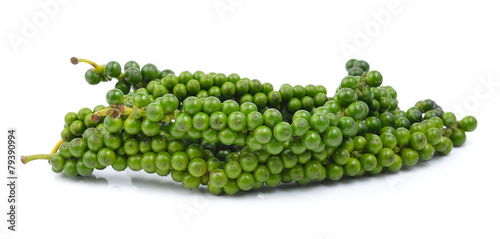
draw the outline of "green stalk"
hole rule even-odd
[[[50,160],[52,156],[52,154],[34,154],[36,155],[21,156],[21,161],[25,164],[33,160],[40,160],[38,159]]]
[[[81,58],[72,57],[70,60],[72,64],[76,65],[77,64],[80,62],[83,62],[92,65],[94,67],[94,71],[97,73],[102,74],[104,71],[105,66],[103,65],[99,65],[96,63],[87,59]]]

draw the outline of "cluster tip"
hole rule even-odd
[[[79,62],[78,58],[74,57],[73,57],[70,59],[71,63],[75,65],[79,63]]]

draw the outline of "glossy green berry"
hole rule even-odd
[[[209,180],[212,186],[219,188],[223,188],[227,183],[228,182],[228,178],[224,170],[219,168],[214,170],[210,173],[210,177]]]
[[[72,156],[76,158],[81,158],[88,148],[86,141],[80,138],[76,138],[72,140],[71,141],[69,144],[69,150]]]
[[[466,135],[464,130],[460,129],[455,129],[450,137],[450,139],[453,143],[453,146],[457,147],[463,145],[466,141]]]
[[[348,88],[343,88],[338,92],[337,93],[337,99],[339,103],[342,107],[346,107],[357,100],[357,94],[352,89]]]
[[[234,131],[241,131],[245,129],[247,125],[247,117],[242,113],[238,111],[237,111],[230,113],[227,120],[229,128],[233,130]]]
[[[396,153],[391,149],[387,148],[383,148],[377,156],[378,162],[379,163],[383,166],[386,167],[391,166],[394,161]]]
[[[106,100],[109,105],[117,105],[123,103],[124,98],[124,94],[121,90],[117,89],[111,89],[113,90],[109,90],[106,95]]]
[[[402,150],[401,154],[401,158],[404,165],[409,166],[414,166],[418,161],[419,157],[419,153],[415,150],[411,148],[406,148]]]
[[[66,160],[65,165],[64,163],[63,171],[66,176],[70,177],[74,177],[78,175],[78,173],[76,169],[76,160],[72,159],[68,159],[70,160]]]
[[[249,129],[254,130],[260,126],[263,125],[264,121],[263,116],[260,112],[256,111],[253,111],[249,113],[248,114],[246,117],[246,124],[248,128]]]
[[[412,149],[413,148],[415,150],[420,150],[424,148],[427,143],[427,139],[424,133],[420,132],[416,132],[416,133],[411,134],[409,143]]]
[[[132,67],[134,67],[140,69],[140,65],[135,61],[129,61],[124,65],[124,69],[125,71]]]
[[[292,138],[293,133],[292,126],[287,122],[279,122],[273,129],[273,134],[277,141],[283,142],[287,141]]]
[[[264,125],[257,127],[254,132],[254,136],[257,141],[262,144],[267,144],[272,138],[272,130],[268,127]]]
[[[121,73],[121,67],[119,63],[115,61],[110,61],[110,62],[106,64],[105,71],[106,75],[112,78],[117,78]]]
[[[303,136],[302,141],[303,145],[308,149],[314,149],[318,147],[321,143],[322,139],[320,135],[315,131],[310,130]]]
[[[234,161],[227,163],[224,168],[225,173],[229,179],[235,179],[239,177],[242,171],[240,164],[237,162]]]
[[[364,71],[359,67],[354,67],[354,66],[348,70],[348,75],[351,76],[359,76],[363,75]]]
[[[335,163],[329,163],[326,168],[327,176],[330,180],[335,181],[336,181],[342,178],[344,174],[344,169],[342,166]]]
[[[111,115],[107,115],[104,120],[104,127],[105,127],[107,131],[114,133],[115,133],[121,130],[123,125],[123,121],[121,117],[115,117]]]
[[[369,71],[370,67],[368,63],[366,61],[362,60],[357,60],[353,63],[353,67],[357,67],[361,69],[365,72]]]
[[[94,68],[91,68],[87,70],[85,74],[85,80],[91,85],[96,85],[101,82],[101,80],[102,76],[94,71]]]
[[[369,71],[366,76],[366,81],[369,86],[374,87],[378,87],[382,84],[383,80],[382,75],[377,71]]]
[[[426,161],[431,159],[434,155],[435,151],[435,149],[431,144],[427,143],[425,147],[422,150],[418,151],[419,155],[419,159]]]
[[[358,87],[358,81],[355,77],[351,76],[346,76],[348,77],[344,77],[341,81],[340,87],[343,88],[350,88],[354,90]]]
[[[361,164],[358,159],[354,158],[349,158],[344,166],[345,171],[346,175],[351,176],[355,176],[360,172],[361,168]]]
[[[115,161],[116,155],[114,151],[108,148],[103,148],[99,150],[97,154],[97,159],[100,164],[105,166],[109,166],[110,165]]]
[[[347,61],[345,65],[345,69],[348,70],[352,68],[353,66],[354,68],[354,63],[358,60],[354,59],[351,59]]]
[[[312,115],[310,122],[311,131],[312,130],[313,130],[319,133],[323,133],[330,125],[329,119],[325,114],[320,113]]]
[[[196,177],[200,177],[204,175],[207,170],[207,166],[205,161],[203,159],[199,158],[194,158],[196,159],[191,160],[188,165],[188,172],[192,175]]]
[[[375,155],[368,153],[365,154],[364,153],[360,159],[361,168],[362,167],[365,171],[369,171],[374,170],[378,163],[377,158]]]
[[[450,128],[455,126],[457,123],[457,119],[454,113],[450,112],[445,112],[441,117],[445,126],[450,127]]]
[[[159,76],[159,72],[156,66],[152,64],[148,63],[143,66],[141,70],[142,78],[144,80],[147,82],[158,78]]]
[[[475,117],[471,116],[466,116],[461,120],[460,125],[460,126],[464,131],[469,132],[471,132],[475,130],[477,127],[477,121]]]
[[[220,130],[227,126],[227,117],[223,112],[217,111],[218,112],[214,112],[210,117],[210,125],[213,129],[218,130]]]

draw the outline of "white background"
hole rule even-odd
[[[109,168],[89,178],[70,178],[52,172],[46,160],[18,166],[19,181],[18,202],[18,232],[7,234],[5,215],[0,216],[0,238],[102,238],[109,236],[120,238],[315,238],[499,238],[497,227],[500,221],[498,134],[500,76],[498,72],[500,47],[498,4],[493,1],[289,1],[204,0],[194,1],[39,1],[4,1],[0,2],[1,117],[1,150],[0,177],[5,179],[7,127],[16,127],[18,134],[18,154],[49,153],[58,139],[66,112],[105,103],[105,92],[112,87],[112,83],[89,86],[82,77],[89,66],[69,64],[72,56],[87,58],[103,64],[111,60],[122,62],[134,59],[142,65],[150,62],[178,73],[185,70],[194,71],[233,73],[271,83],[277,88],[282,84],[323,84],[332,93],[346,73],[343,66],[349,58],[365,59],[384,75],[384,84],[393,86],[399,93],[400,106],[406,109],[419,100],[432,98],[446,110],[453,111],[462,117],[468,114],[475,115],[480,123],[477,131],[469,134],[466,144],[445,157],[439,157],[398,173],[304,186],[287,186],[230,196],[212,196],[204,189],[189,191],[171,180],[142,172],[115,172]],[[0,188],[1,213],[7,210],[7,188],[4,183]]]

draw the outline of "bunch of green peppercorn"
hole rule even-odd
[[[271,83],[263,83],[256,79],[242,78],[237,74],[210,73],[185,71],[177,75],[169,69],[160,71],[153,63],[141,66],[135,61],[126,62],[123,69],[116,60],[102,66],[86,59],[71,58],[72,63],[86,62],[94,66],[85,73],[85,80],[92,85],[116,79],[118,83],[106,95],[107,106],[101,105],[66,114],[60,141],[50,154],[23,156],[23,163],[36,159],[48,159],[54,172],[62,172],[69,177],[90,175],[95,169],[102,170],[110,166],[117,171],[132,170],[165,176],[170,175],[174,181],[182,183],[185,188],[195,189],[204,184],[211,194],[233,194],[266,186],[273,187],[294,181],[298,184],[305,185],[312,181],[337,180],[347,177],[359,177],[366,174],[376,175],[385,172],[396,172],[403,167],[412,167],[420,161],[430,160],[435,154],[446,155],[466,142],[466,133],[476,130],[477,120],[471,115],[458,120],[452,112],[446,112],[432,100],[421,100],[406,111],[399,109],[396,90],[389,86],[382,86],[383,80],[381,73],[371,69],[367,61],[352,59],[346,63],[347,74],[331,97],[327,96],[327,89],[320,85],[283,85],[276,90]]]

